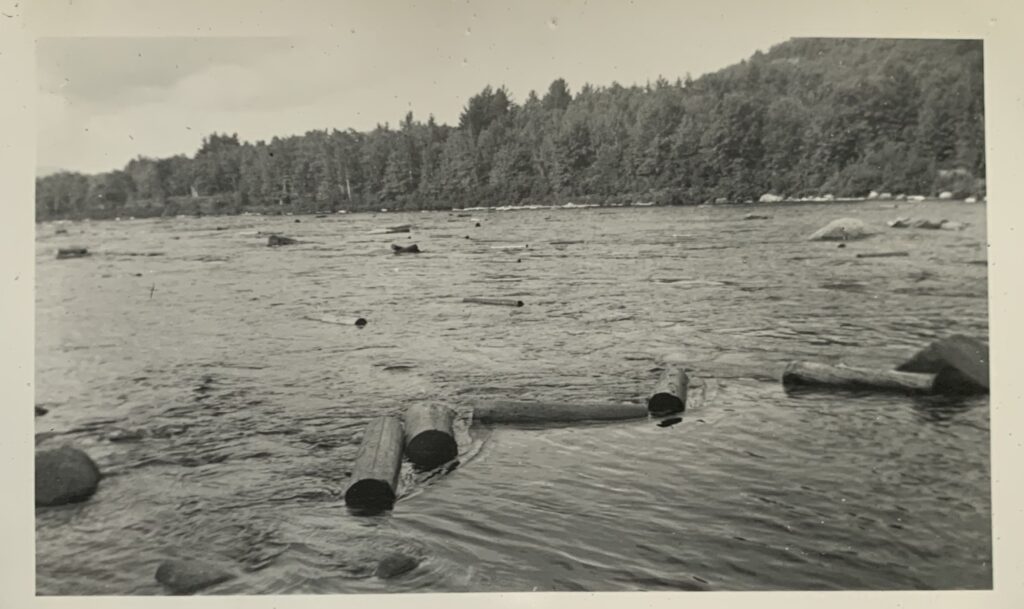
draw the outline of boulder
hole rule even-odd
[[[842,218],[833,221],[824,227],[813,233],[808,239],[814,241],[841,241],[861,239],[868,237],[872,234],[861,220],[852,218]]]
[[[174,594],[190,594],[211,586],[235,578],[234,574],[213,563],[200,560],[188,560],[175,559],[162,561],[155,574],[156,581],[163,585]]]
[[[877,191],[871,190],[867,196],[867,199],[872,200],[880,198],[880,194]]]
[[[299,242],[295,239],[291,238],[280,235],[274,234],[269,234],[268,241],[267,245],[271,247],[281,246],[295,244]]]
[[[962,230],[966,228],[967,224],[961,222],[949,221],[945,221],[941,224],[940,228],[944,230]]]
[[[944,191],[940,193],[938,198],[941,200],[949,200],[953,198],[953,193],[949,191]]]
[[[715,205],[716,204],[726,204],[730,201],[725,197],[719,197],[714,200]]]
[[[887,192],[882,192],[884,193],[880,193],[878,198],[882,200],[889,200],[893,199],[893,195],[891,193]]]
[[[967,197],[965,200],[966,203],[975,203],[977,202],[977,198],[973,196],[969,196],[971,197]]]
[[[773,203],[783,201],[783,197],[781,196],[769,193],[765,193],[759,198],[759,202],[764,203]]]
[[[63,446],[56,449],[38,451],[35,456],[35,506],[53,506],[86,500],[94,494],[98,486],[101,475],[96,465],[84,451],[68,446]]]
[[[909,201],[916,202],[920,202],[925,200],[925,197],[921,195],[913,195],[907,197],[908,202]]]
[[[35,405],[34,408],[35,416],[41,416],[46,414],[50,411],[47,408],[39,405]]]
[[[943,393],[957,393],[962,394],[987,393],[989,389],[988,345],[979,340],[961,335],[955,335],[932,343],[895,369],[899,371],[937,374],[936,387]]]
[[[893,220],[887,222],[888,226],[895,228],[905,228],[910,226],[911,220],[910,218],[900,217]]]
[[[912,228],[929,229],[940,229],[947,221],[943,219],[937,221],[925,219],[911,221],[910,225]]]
[[[381,579],[390,579],[406,573],[416,568],[419,564],[419,559],[415,557],[400,553],[393,553],[386,556],[379,561],[374,574]]]

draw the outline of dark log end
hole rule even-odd
[[[439,430],[427,430],[420,433],[410,440],[405,448],[405,453],[410,462],[422,469],[432,469],[450,461],[458,455],[458,449],[456,441],[451,435]]]
[[[355,325],[358,327],[362,327],[364,326],[368,323],[366,319],[360,317],[355,320]]]
[[[515,306],[518,307],[522,307],[524,306],[524,302],[520,300],[517,300]]]
[[[648,408],[649,412],[655,415],[667,415],[685,411],[685,402],[678,397],[669,393],[655,393],[648,401]]]
[[[373,479],[364,479],[356,482],[347,489],[344,499],[347,506],[359,510],[373,511],[374,512],[388,510],[393,507],[396,497],[391,485],[385,481]]]

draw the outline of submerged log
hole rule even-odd
[[[387,227],[385,230],[386,233],[407,233],[411,231],[411,225],[398,225],[396,226]]]
[[[916,354],[909,360],[897,368],[900,372],[931,373],[936,375],[936,388],[939,392],[956,394],[987,393],[989,389],[989,366],[988,345],[979,340],[961,335],[955,335],[935,342]]]
[[[648,401],[647,408],[653,415],[665,415],[685,411],[689,379],[682,369],[672,366],[665,368]]]
[[[831,222],[808,237],[809,240],[814,241],[840,240],[842,241],[860,239],[866,238],[872,234],[863,221],[853,218],[841,218]]]
[[[935,375],[886,370],[866,369],[809,362],[794,361],[787,365],[782,376],[783,387],[806,386],[827,386],[847,388],[872,389],[913,393],[935,393]]]
[[[432,469],[455,458],[459,453],[453,430],[454,412],[447,407],[423,404],[414,404],[404,412],[404,446],[406,458],[419,468]]]
[[[401,246],[396,244],[392,244],[391,248],[395,254],[414,253],[420,253],[421,251],[416,244],[412,244],[408,246]]]
[[[56,258],[58,259],[77,258],[91,256],[87,248],[78,246],[72,246],[74,247],[60,248],[59,247]]]
[[[886,252],[864,253],[860,253],[856,254],[856,258],[867,258],[890,257],[904,257],[909,256],[909,252],[903,251],[899,251],[895,252]]]
[[[35,455],[35,506],[52,506],[83,501],[95,494],[101,475],[96,465],[84,451],[68,446],[63,446],[59,448],[39,451]]]
[[[484,424],[502,423],[507,424],[526,424],[621,420],[648,417],[648,409],[643,404],[613,403],[602,404],[585,403],[501,401],[478,405],[473,412],[473,422]]]
[[[504,306],[520,307],[524,306],[524,302],[520,300],[491,298],[469,297],[463,298],[463,303],[471,303]]]
[[[352,482],[346,491],[344,497],[346,505],[353,508],[377,511],[392,509],[395,500],[402,454],[403,439],[402,424],[396,417],[383,416],[373,420],[367,425],[361,445],[354,464],[351,478]]]

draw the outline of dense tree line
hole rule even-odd
[[[124,169],[96,175],[61,173],[37,179],[37,218],[258,211],[300,212],[375,209],[449,208],[470,205],[509,205],[572,200],[651,200],[672,205],[757,199],[761,194],[863,196],[871,190],[929,195],[948,190],[959,196],[984,194],[985,176],[982,42],[976,41],[850,39],[794,39],[740,63],[696,79],[659,80],[642,86],[583,86],[573,94],[565,80],[554,80],[541,96],[532,92],[517,104],[505,88],[486,87],[467,101],[457,127],[417,121],[411,112],[395,127],[384,124],[369,132],[331,130],[250,143],[231,135],[211,134],[193,158],[133,159]]]

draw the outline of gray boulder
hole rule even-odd
[[[381,579],[388,579],[396,577],[415,569],[419,564],[419,559],[415,557],[400,553],[393,553],[386,556],[379,561],[374,574]]]
[[[159,566],[155,575],[156,580],[174,594],[190,594],[214,585],[235,578],[234,574],[213,563],[200,560],[189,560],[174,559],[163,561]]]
[[[35,456],[35,506],[53,506],[86,500],[94,494],[98,486],[101,475],[96,465],[84,451],[68,446],[63,446],[56,449],[38,451]]]
[[[843,218],[832,221],[824,227],[813,233],[808,239],[814,241],[841,241],[861,239],[868,237],[872,234],[867,227],[861,220],[853,218]]]

